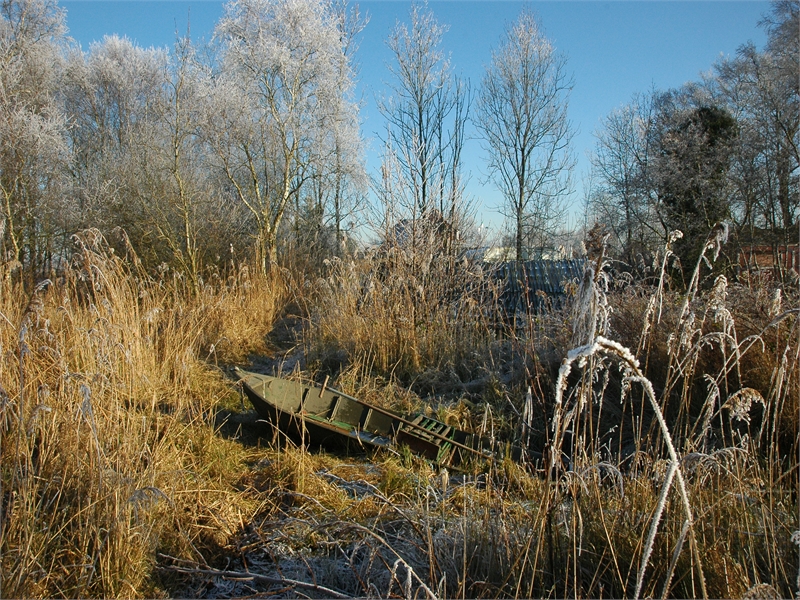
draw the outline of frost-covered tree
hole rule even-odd
[[[588,209],[593,220],[607,225],[610,229],[616,246],[628,260],[634,260],[638,254],[660,243],[664,238],[666,226],[660,214],[649,176],[652,164],[650,131],[653,125],[653,94],[635,95],[631,102],[611,112],[603,121],[599,130],[595,133],[596,145],[591,157],[592,173]]]
[[[80,201],[80,213],[83,226],[98,227],[107,232],[118,226],[124,228],[144,257],[154,262],[163,259],[158,237],[153,231],[145,210],[163,191],[158,182],[148,175],[154,159],[153,146],[158,143],[158,120],[165,110],[165,76],[170,62],[165,50],[139,48],[128,39],[108,35],[102,41],[92,44],[88,52],[76,50],[69,55],[64,88],[65,105],[70,124],[69,133],[73,157],[73,173],[74,185]]]
[[[185,274],[194,289],[198,288],[205,256],[225,255],[230,244],[237,242],[235,230],[241,212],[223,202],[224,194],[210,170],[207,149],[199,133],[204,95],[208,91],[209,69],[196,55],[196,50],[187,38],[178,39],[173,51],[139,47],[123,37],[111,36],[91,46],[88,52],[74,50],[69,56],[63,96],[70,123],[69,134],[73,156],[74,191],[80,202],[81,226],[97,227],[107,233],[118,227],[123,228],[147,267],[166,263]]]
[[[570,186],[570,176],[574,163],[570,148],[572,133],[567,116],[568,100],[573,83],[566,70],[566,58],[558,53],[544,34],[534,16],[524,9],[517,21],[507,28],[499,48],[493,51],[491,62],[484,75],[478,99],[476,124],[483,137],[488,159],[488,172],[505,198],[505,217],[511,221],[514,232],[517,257],[521,259],[527,246],[544,246],[566,212],[563,199]]]
[[[220,67],[210,94],[204,126],[206,139],[217,158],[217,164],[229,183],[232,195],[247,208],[253,218],[259,264],[265,272],[276,264],[278,231],[287,208],[313,173],[312,164],[329,154],[331,138],[327,133],[340,119],[341,113],[356,109],[342,96],[343,78],[348,78],[343,37],[335,11],[327,0],[238,0],[225,5],[225,13],[216,28],[216,35],[222,44]]]
[[[64,187],[68,155],[64,135],[65,122],[58,101],[58,95],[65,38],[64,13],[52,0],[3,0],[0,4],[0,201],[0,262],[14,262],[23,266],[28,274],[34,277],[45,276],[56,260],[55,255],[69,229],[71,213]]]
[[[768,41],[765,50],[759,51],[751,42],[741,46],[734,58],[720,60],[715,66],[714,78],[709,82],[720,99],[740,123],[740,134],[734,156],[731,176],[738,189],[735,215],[740,229],[746,230],[751,238],[760,230],[769,231],[772,242],[783,243],[795,238],[794,229],[800,204],[797,179],[800,175],[800,94],[800,3],[796,0],[783,0],[773,3],[772,10],[760,24],[767,29]]]
[[[398,22],[386,41],[395,61],[388,67],[392,78],[389,95],[378,103],[387,124],[385,140],[384,174],[393,173],[390,179],[384,176],[380,185],[392,187],[391,191],[383,189],[383,196],[391,196],[414,229],[417,220],[435,215],[450,222],[452,231],[460,227],[466,208],[463,201],[463,182],[461,156],[464,140],[464,131],[469,109],[469,93],[467,84],[455,75],[441,47],[447,27],[439,23],[425,4],[414,3],[409,14],[409,24]]]
[[[358,219],[367,195],[368,183],[364,161],[363,141],[360,135],[359,118],[353,98],[353,89],[356,66],[354,60],[357,49],[357,37],[367,23],[356,7],[349,7],[343,0],[336,0],[331,6],[341,36],[343,51],[339,69],[339,100],[343,102],[326,131],[326,142],[319,148],[326,150],[327,154],[322,153],[310,166],[311,174],[302,198],[298,196],[292,235],[297,250],[315,254],[320,261],[330,254],[342,254],[347,244],[347,233]]]

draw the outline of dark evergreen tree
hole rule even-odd
[[[738,123],[725,108],[702,105],[695,108],[676,108],[673,98],[664,98],[661,115],[661,126],[656,129],[658,161],[656,177],[657,189],[665,221],[669,229],[680,229],[685,235],[675,249],[685,269],[693,268],[708,234],[717,222],[726,220],[730,217],[729,170],[734,141],[738,134]]]

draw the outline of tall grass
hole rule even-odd
[[[2,480],[2,593],[8,596],[303,595],[330,597],[789,597],[797,591],[798,461],[800,300],[797,290],[714,277],[702,258],[687,290],[670,290],[666,255],[655,263],[660,276],[653,285],[626,285],[608,269],[601,232],[591,240],[589,268],[566,307],[497,320],[498,287],[478,266],[428,263],[425,271],[398,254],[331,261],[323,278],[305,282],[302,273],[288,273],[291,286],[252,275],[245,269],[214,278],[195,296],[180,277],[167,272],[154,279],[139,271],[134,256],[120,258],[93,231],[77,236],[75,260],[60,278],[26,295],[3,274],[0,301]],[[403,412],[422,409],[461,428],[504,439],[523,434],[544,459],[526,465],[497,460],[486,473],[448,473],[404,452],[342,458],[287,444],[272,448],[269,433],[254,426],[255,447],[224,437],[212,424],[216,406],[235,407],[237,396],[215,365],[243,361],[251,353],[265,353],[264,337],[288,300],[304,311],[303,345],[310,367],[303,377],[330,376],[330,385]],[[724,236],[717,230],[704,249],[709,264]]]
[[[538,415],[530,423],[547,459],[543,476],[495,474],[504,493],[477,528],[478,539],[449,540],[471,556],[454,573],[443,573],[435,551],[427,552],[430,590],[442,579],[463,582],[444,594],[731,597],[752,590],[788,595],[797,566],[791,538],[798,526],[797,495],[798,412],[800,405],[797,290],[731,284],[723,275],[710,280],[710,267],[726,240],[726,229],[719,225],[710,235],[685,291],[670,291],[667,270],[670,246],[656,263],[659,276],[654,286],[619,287],[606,266],[603,235],[594,231],[587,275],[576,291],[573,309],[525,316],[509,328],[490,319],[496,307],[484,305],[474,291],[492,288],[479,274],[455,296],[437,291],[444,278],[432,278],[432,292],[409,285],[403,268],[375,269],[375,263],[337,264],[330,274],[309,331],[310,344],[324,365],[326,352],[335,354],[337,364],[357,365],[362,379],[396,377],[435,403],[429,408],[456,423],[451,412],[441,409],[442,398],[450,398],[450,407],[463,406],[458,397],[468,397],[474,414],[506,415],[505,433],[522,431],[523,413]],[[419,517],[446,529],[454,509],[430,515],[418,504]],[[429,368],[439,375],[428,388],[418,385]],[[506,517],[525,505],[521,521]],[[466,322],[459,320],[464,307],[473,308]],[[517,365],[517,377],[507,377],[511,365]],[[477,425],[481,419],[459,419]]]
[[[422,389],[468,381],[485,374],[484,368],[490,357],[488,353],[495,336],[486,306],[477,302],[482,297],[492,298],[493,289],[486,289],[487,280],[478,269],[465,263],[457,266],[446,260],[440,264],[432,263],[424,273],[398,248],[389,251],[387,256],[371,256],[359,261],[335,259],[329,263],[327,276],[319,281],[307,338],[310,355],[327,364],[332,357],[339,357],[339,366],[365,365],[369,373]]]
[[[28,297],[4,275],[0,292],[0,377],[2,476],[2,513],[0,534],[2,595],[6,597],[62,596],[73,597],[124,597],[160,594],[153,572],[157,552],[198,559],[209,541],[237,530],[248,503],[231,488],[246,455],[240,446],[216,436],[209,415],[213,407],[232,393],[218,372],[209,366],[210,358],[240,358],[244,352],[263,350],[263,339],[283,301],[280,283],[256,279],[241,270],[228,281],[206,286],[198,297],[187,293],[180,278],[151,279],[137,270],[135,257],[124,260],[114,254],[96,230],[75,235],[75,257],[58,280],[42,282]]]

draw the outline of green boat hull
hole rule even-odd
[[[332,447],[377,447],[398,449],[404,446],[414,453],[443,466],[460,468],[475,460],[490,461],[498,459],[489,440],[454,428],[422,414],[407,418],[357,399],[329,387],[306,384],[285,379],[237,369],[243,389],[260,416],[276,430],[309,443]],[[519,454],[518,450],[512,453],[512,458],[518,458]]]

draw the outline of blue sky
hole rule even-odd
[[[588,154],[594,146],[593,134],[606,114],[629,101],[634,94],[651,88],[668,89],[699,78],[721,55],[733,56],[740,45],[751,40],[760,48],[766,39],[757,22],[770,8],[768,1],[694,1],[682,0],[642,1],[560,0],[528,2],[556,48],[567,56],[575,84],[570,99],[569,117],[577,132],[573,144],[578,163],[574,176],[573,219],[577,219],[583,195],[582,183],[589,170]],[[144,0],[62,0],[70,33],[84,48],[108,34],[124,35],[142,46],[171,46],[177,32],[184,34],[190,21],[192,39],[209,38],[223,10],[223,2],[211,0],[148,1]],[[478,86],[493,47],[497,46],[506,24],[514,21],[524,3],[504,0],[429,0],[429,6],[440,23],[450,25],[443,41],[455,71]],[[375,107],[375,96],[383,93],[389,77],[386,64],[392,59],[384,42],[397,20],[407,20],[410,2],[395,0],[371,0],[359,2],[360,10],[371,18],[361,37],[359,53],[360,77],[358,92],[364,103],[362,114],[364,136],[373,142],[368,148],[367,166],[374,170],[379,164],[377,135],[382,131],[382,120]],[[467,192],[477,200],[481,220],[496,229],[500,223],[497,207],[503,200],[490,182],[485,182],[483,151],[477,139],[470,139],[465,148],[465,169],[470,177]]]

